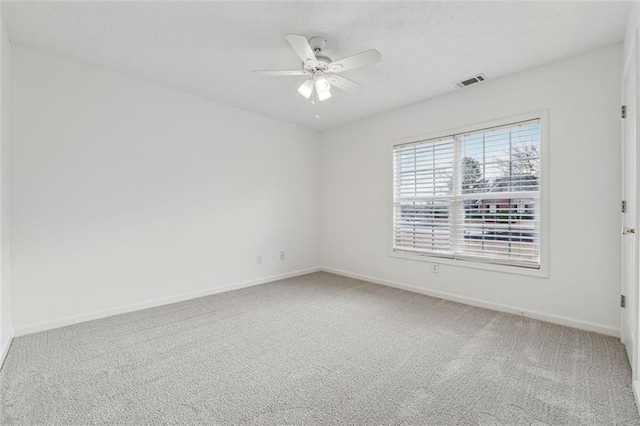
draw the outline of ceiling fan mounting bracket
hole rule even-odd
[[[326,40],[322,37],[318,36],[314,36],[309,39],[309,44],[312,49],[316,55],[321,54],[322,51],[325,46],[326,42]]]

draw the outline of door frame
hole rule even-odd
[[[638,127],[640,119],[638,100],[640,100],[640,85],[638,80],[640,67],[640,56],[638,50],[638,34],[640,30],[635,28],[628,52],[624,52],[625,60],[621,81],[621,105],[626,105],[628,101],[625,88],[628,75],[633,66],[635,86],[633,92],[635,109],[628,114],[625,119],[621,119],[621,197],[625,196],[626,169],[625,157],[626,145],[626,126],[632,119],[635,126],[635,156],[634,160],[636,173],[635,178],[635,219],[632,226],[639,232],[638,222],[640,199],[638,192],[640,185],[638,169],[640,150],[640,145],[638,141]],[[633,390],[638,408],[640,411],[640,388],[638,355],[640,348],[638,333],[640,329],[640,319],[638,312],[640,305],[640,289],[639,282],[640,272],[639,245],[638,233],[626,236],[620,235],[621,255],[621,278],[620,287],[623,291],[626,285],[623,281],[624,273],[624,242],[623,238],[633,238],[633,244],[635,253],[632,280],[632,295],[626,295],[632,297],[630,307],[633,311],[631,313],[633,334],[635,341],[625,342],[623,330],[625,311],[621,308],[620,314],[621,326],[621,340],[624,345],[631,345],[632,358],[630,362],[632,373]],[[621,212],[621,226],[624,219]]]

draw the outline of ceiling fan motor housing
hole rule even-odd
[[[316,55],[316,58],[319,65],[319,68],[327,68],[332,61],[328,56],[320,55]]]
[[[321,54],[326,44],[326,40],[322,37],[318,36],[313,36],[308,41],[310,46],[315,56],[317,64],[315,66],[308,63],[307,64],[303,63],[303,68],[313,73],[318,72],[327,72],[329,65],[333,62],[328,56]]]

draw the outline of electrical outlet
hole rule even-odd
[[[262,255],[257,255],[257,264],[262,264],[263,260]]]
[[[431,272],[434,273],[439,273],[439,264],[435,263],[431,265]]]
[[[285,253],[286,252],[282,251],[280,253],[280,260],[285,260],[286,258]]]

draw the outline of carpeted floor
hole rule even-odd
[[[542,425],[546,424],[639,425],[640,421],[631,389],[629,365],[619,339],[451,302],[324,273],[314,274],[16,338],[0,374],[1,407],[0,424],[136,424],[289,424]]]

